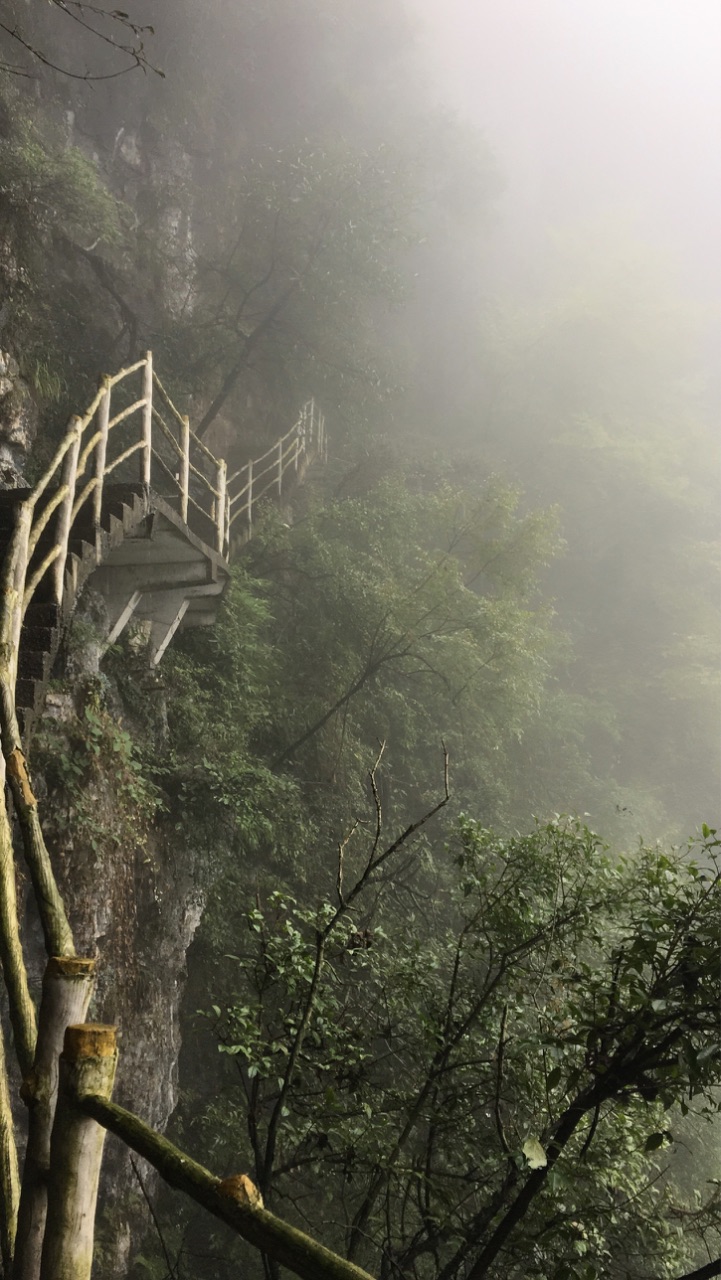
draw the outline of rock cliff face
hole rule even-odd
[[[113,753],[113,734],[129,716],[114,686],[99,671],[91,636],[84,657],[69,644],[29,752],[42,818],[79,953],[98,957],[98,982],[90,1017],[120,1026],[120,1057],[115,1099],[162,1131],[176,1105],[181,1003],[186,971],[186,954],[204,909],[194,852],[163,809],[138,816],[147,795],[134,804],[132,786]],[[71,253],[55,225],[31,247],[39,286],[33,296],[12,248],[5,244],[0,215],[0,488],[16,487],[32,482],[70,413],[82,408],[87,387],[102,368],[114,368],[146,342],[159,311],[172,313],[192,305],[189,288],[194,249],[190,214],[179,194],[188,176],[190,160],[177,146],[166,148],[146,120],[143,76],[95,86],[54,78],[40,66],[31,84],[13,86],[14,104],[23,107],[23,94],[56,148],[78,146],[107,189],[151,219],[167,249],[168,271],[151,279],[123,261],[127,293],[118,293],[96,258],[93,243],[79,240],[79,253]],[[110,1138],[106,1148],[98,1239],[103,1280],[126,1277],[132,1250],[148,1226],[147,1211],[126,1149]],[[45,398],[23,373],[28,364],[16,323],[21,293],[25,327],[32,329],[34,297],[42,308],[59,282],[69,299],[82,309],[84,329],[74,331],[71,315],[65,320],[68,356],[60,390]],[[149,174],[171,194],[161,211],[147,209]],[[86,751],[91,705],[103,729],[95,741],[100,756],[93,762]],[[26,935],[36,975],[42,971],[37,928],[29,917]],[[36,34],[38,47],[55,36],[39,14]],[[79,51],[71,42],[52,46],[59,61]],[[79,628],[93,632],[92,592]],[[138,660],[132,670],[139,685],[149,676]],[[99,345],[96,357],[84,339],[87,335]],[[152,1185],[152,1175],[143,1167],[145,1186]],[[93,44],[92,59],[103,55]],[[146,730],[135,725],[138,740]]]
[[[21,375],[19,363],[10,352],[0,350],[0,488],[13,488],[25,485],[24,471],[28,457],[36,437],[38,426],[38,411],[29,387]]]
[[[179,1014],[186,973],[186,954],[202,915],[203,903],[193,851],[163,809],[156,809],[154,793],[134,770],[117,690],[104,676],[88,675],[77,655],[65,665],[75,674],[48,695],[46,714],[39,726],[33,755],[44,827],[72,925],[78,954],[98,957],[98,981],[89,1016],[93,1020],[118,1025],[120,1054],[114,1099],[162,1131],[176,1106],[180,1029]],[[111,1138],[106,1146],[98,1230],[103,1278],[118,1280],[126,1276],[131,1254],[147,1227],[147,1213],[127,1149]],[[153,1187],[154,1174],[139,1162],[145,1187]],[[134,663],[139,683],[145,679],[139,662]],[[156,692],[149,680],[146,695],[151,702]]]

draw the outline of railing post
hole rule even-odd
[[[81,440],[80,419],[75,415],[71,420],[70,429],[75,431],[75,438],[66,455],[62,475],[62,483],[67,486],[67,493],[59,508],[56,541],[60,551],[53,566],[55,599],[58,605],[62,605],[64,576],[72,517],[72,511],[75,495],[78,460]]]
[[[95,472],[96,486],[93,496],[93,519],[96,526],[100,525],[102,507],[103,485],[105,471],[108,437],[108,423],[109,419],[111,394],[107,375],[102,375],[101,384],[106,388],[98,410],[98,429],[100,433],[100,438],[96,447],[95,460]]]
[[[277,483],[279,498],[282,494],[283,459],[283,440],[282,436],[278,443]]]
[[[145,402],[143,409],[143,435],[144,447],[141,453],[141,483],[149,488],[151,479],[152,421],[152,403],[153,375],[152,352],[148,351],[145,358],[145,365],[143,375],[143,395]]]
[[[87,1024],[69,1026],[65,1032],[64,1048],[59,1060],[59,1088],[50,1149],[50,1173],[48,1187],[48,1209],[40,1272],[40,1280],[90,1280],[93,1258],[95,1212],[103,1147],[107,1131],[82,1112],[79,1105],[87,1095],[109,1099],[112,1092],[117,1057],[115,1027]]]
[[[184,522],[187,523],[188,515],[189,473],[190,433],[190,426],[189,417],[185,416],[183,420],[182,435],[181,482],[181,516]]]
[[[227,496],[227,465],[225,460],[220,460],[217,469],[217,479],[218,499],[216,513],[216,546],[218,551],[222,553],[223,549],[225,533],[225,519]]]
[[[254,464],[252,458],[247,465],[248,473],[247,504],[248,527],[250,532],[252,526],[253,492],[253,472]]]
[[[314,431],[315,421],[314,423],[315,411],[314,398],[311,398],[310,405],[310,421],[309,444],[309,453],[312,453],[314,440]]]

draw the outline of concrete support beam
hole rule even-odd
[[[153,619],[152,624],[149,649],[151,666],[156,667],[159,663],[168,645],[181,624],[190,602],[187,598],[182,598],[178,605],[176,593],[169,593],[165,616]]]
[[[110,624],[110,629],[107,639],[108,649],[119,637],[135,611],[142,597],[142,591],[134,590],[124,605],[119,607],[117,595],[112,601],[108,601],[108,620]]]

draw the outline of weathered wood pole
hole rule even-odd
[[[220,460],[217,466],[216,481],[218,489],[218,497],[216,523],[216,549],[222,554],[224,550],[224,545],[226,522],[227,484],[227,465],[224,460]]]
[[[102,509],[102,501],[107,451],[111,393],[109,388],[107,374],[101,378],[101,386],[106,388],[98,410],[97,421],[97,432],[100,437],[96,446],[94,470],[96,485],[93,495],[93,521],[96,526],[100,525]]]
[[[83,1024],[66,1028],[64,1048],[60,1060],[59,1088],[51,1144],[47,1218],[40,1274],[41,1280],[90,1280],[93,1256],[95,1214],[105,1129],[80,1110],[79,1101],[90,1096],[107,1100],[111,1096],[117,1058],[115,1026]]]
[[[156,1168],[167,1184],[180,1190],[232,1228],[247,1241],[304,1280],[373,1280],[368,1273],[320,1244],[301,1230],[277,1217],[263,1206],[262,1197],[248,1176],[243,1174],[221,1180],[127,1110],[96,1095],[87,1095],[76,1104],[88,1115],[92,1116]],[[59,1273],[53,1280],[66,1280],[65,1273]],[[49,1273],[42,1278],[52,1280]]]
[[[0,1028],[0,1255],[2,1262],[3,1275],[10,1276],[15,1240],[19,1199],[19,1173],[5,1052],[4,1037]]]
[[[75,432],[75,438],[65,457],[62,476],[62,484],[68,488],[60,506],[56,532],[56,542],[59,548],[59,552],[53,567],[55,601],[62,605],[64,586],[64,577],[72,519],[72,511],[75,497],[78,463],[82,432],[82,423],[78,417],[72,417],[69,428]]]
[[[37,1044],[33,1068],[24,1082],[22,1094],[29,1108],[28,1139],[24,1166],[14,1265],[12,1273],[13,1280],[38,1280],[47,1213],[51,1139],[58,1089],[59,1064],[66,1028],[85,1018],[93,986],[95,962],[92,958],[52,957],[46,966],[40,1007]]]
[[[75,955],[73,939],[63,900],[58,888],[40,822],[36,799],[33,793],[25,756],[22,747],[15,709],[13,685],[7,683],[0,663],[0,734],[6,765],[6,773],[21,831],[25,858],[31,878],[37,907],[43,931],[47,956]]]
[[[9,1012],[18,1063],[23,1077],[30,1071],[34,1058],[36,1035],[35,1011],[29,988],[20,935],[15,876],[15,863],[9,819],[4,798],[0,797],[0,964],[8,996]],[[5,762],[0,753],[0,789],[5,789]]]
[[[247,519],[249,532],[252,530],[253,510],[253,482],[254,478],[253,473],[254,463],[252,459],[248,462],[247,505]]]
[[[143,395],[144,403],[142,419],[143,446],[141,453],[141,471],[140,478],[143,485],[149,488],[151,481],[152,438],[152,403],[153,381],[153,364],[152,351],[146,352],[143,376]]]
[[[180,479],[181,501],[181,517],[187,524],[188,516],[189,484],[190,450],[190,424],[188,415],[182,418],[181,443],[181,464]]]

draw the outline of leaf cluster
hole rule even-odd
[[[316,974],[317,937],[334,910],[330,898],[311,908],[280,890],[248,911],[244,946],[235,960],[239,998],[209,1012],[223,1054],[236,1072],[237,1084],[206,1119],[222,1149],[218,1123],[234,1118],[233,1145],[262,1134],[283,1090],[280,1133],[269,1193],[348,1255],[378,1274],[577,1277],[673,1274],[684,1267],[692,1241],[675,1230],[684,1206],[679,1192],[658,1176],[656,1152],[673,1144],[671,1108],[712,1110],[721,1067],[716,1040],[719,985],[716,936],[719,900],[716,833],[708,832],[697,858],[650,849],[627,859],[611,859],[596,835],[564,819],[524,836],[503,839],[467,817],[460,820],[449,852],[454,866],[434,907],[385,913],[382,899],[344,917],[328,939],[324,972],[312,995],[310,1020],[290,1087],[287,1083],[287,1059]],[[522,1150],[535,1144],[542,1159],[529,1167]]]

